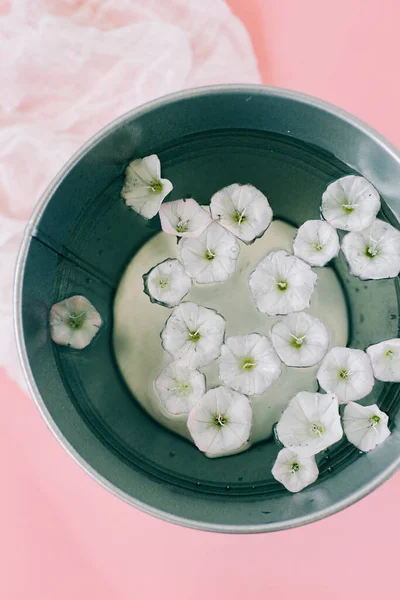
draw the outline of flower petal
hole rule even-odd
[[[342,249],[350,268],[351,274],[362,279],[379,279],[396,277],[400,271],[400,232],[389,224],[381,220],[376,219],[371,226],[357,233],[349,233],[343,238],[342,245]]]
[[[320,320],[305,312],[300,312],[293,314],[289,314],[275,324],[271,330],[271,338],[275,349],[279,357],[287,366],[296,367],[307,367],[312,366],[320,362],[326,353],[329,345],[329,334],[326,328]]]
[[[258,334],[231,336],[226,341],[221,350],[219,373],[221,381],[230,388],[247,395],[261,394],[281,375],[281,363],[272,346],[271,342],[265,337]]]
[[[323,216],[333,227],[349,231],[360,231],[371,225],[380,209],[380,201],[379,194],[375,188],[364,178],[359,176],[350,175],[339,179],[328,186],[322,197],[322,204],[321,208]]]
[[[143,276],[145,293],[148,294],[152,302],[156,302],[167,307],[173,307],[180,303],[183,298],[190,290],[192,283],[191,279],[186,273],[182,264],[177,259],[168,259],[152,268],[147,274]]]
[[[295,493],[300,491],[317,480],[319,472],[314,456],[309,457],[299,456],[288,448],[284,448],[279,452],[272,470],[273,477],[288,489],[289,492]]]
[[[165,410],[172,415],[184,415],[188,413],[204,394],[206,390],[205,380],[205,376],[197,370],[189,369],[181,365],[181,363],[174,361],[167,366],[154,382],[154,387],[156,394]]]
[[[210,214],[203,208],[192,198],[187,198],[163,203],[159,211],[162,229],[167,233],[182,237],[198,237],[211,222]]]
[[[239,252],[239,246],[232,234],[216,222],[212,222],[197,238],[184,238],[180,244],[180,259],[186,270],[189,275],[194,278],[197,283],[208,283],[223,282],[234,272]]]
[[[88,299],[82,296],[73,296],[53,305],[49,315],[50,334],[53,341],[60,345],[65,345],[77,349],[82,349],[88,346],[97,333],[102,323],[100,315]]]
[[[271,316],[301,311],[309,306],[311,297],[317,277],[308,264],[283,250],[271,252],[259,262],[256,268],[250,276],[249,285],[259,311]]]
[[[328,223],[321,220],[308,220],[298,230],[293,246],[294,254],[312,266],[318,267],[322,267],[339,254],[340,246],[339,238],[335,229]]]
[[[51,330],[51,339],[57,344],[66,346],[70,346],[73,332],[69,326],[62,321],[53,320],[55,318],[51,316],[50,326]]]
[[[158,212],[164,198],[170,193],[173,188],[172,184],[169,180],[160,178],[161,171],[160,162],[156,155],[151,155],[141,159],[133,160],[126,169],[124,185],[122,189],[121,194],[127,205],[147,219],[154,217]]]
[[[272,217],[272,210],[266,197],[263,193],[250,184],[242,185],[235,183],[224,188],[214,194],[211,199],[210,208],[212,217],[237,237],[246,243],[250,243],[263,234],[271,223]]]
[[[345,434],[350,443],[351,443],[364,452],[370,451],[383,442],[389,437],[390,433],[388,426],[388,416],[378,408],[376,404],[368,406],[363,406],[357,403],[351,402],[344,408],[343,425]]]
[[[325,391],[335,394],[338,397],[339,403],[346,403],[352,401],[361,399],[367,395],[372,391],[374,384],[374,378],[371,363],[367,354],[361,350],[342,347],[335,347],[328,352],[322,362],[317,374],[317,378],[320,385]]]
[[[398,338],[388,340],[369,346],[366,351],[371,361],[372,366],[375,378],[381,381],[400,382],[400,339]]]
[[[232,453],[242,447],[248,440],[250,435],[252,419],[252,410],[251,405],[247,397],[222,386],[208,391],[190,411],[187,424],[190,433],[197,447],[211,457],[221,456]]]
[[[224,337],[226,323],[224,318],[214,310],[200,306],[191,302],[185,302],[175,307],[167,321],[161,335],[163,348],[176,360],[180,360],[183,366],[195,368],[209,364],[219,356]]]
[[[282,415],[276,427],[277,434],[282,444],[302,456],[311,456],[316,454],[341,439],[343,433],[340,421],[337,398],[332,394],[325,394],[306,392],[299,392],[289,403]]]

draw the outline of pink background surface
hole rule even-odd
[[[0,379],[1,414],[0,419],[0,466],[3,484],[0,502],[0,598],[6,600],[88,598],[122,600],[136,598],[178,600],[216,598],[235,600],[248,595],[263,598],[272,593],[279,600],[293,598],[324,599],[373,598],[379,595],[398,599],[398,592],[390,586],[399,558],[393,542],[399,534],[400,473],[367,498],[341,513],[317,523],[291,531],[255,536],[230,536],[191,531],[156,520],[124,504],[96,484],[68,457],[47,429],[32,401],[2,375]],[[400,147],[400,90],[398,75],[400,5],[397,0],[337,0],[333,3],[314,0],[231,0],[230,4],[252,34],[264,83],[303,91],[332,102],[359,116]]]

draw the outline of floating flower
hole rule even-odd
[[[271,338],[275,349],[280,359],[287,365],[293,367],[305,367],[312,366],[321,361],[327,351],[329,343],[329,334],[326,328],[321,321],[307,313],[299,312],[300,313],[290,314],[285,317],[274,325],[271,330]]]
[[[314,456],[306,457],[298,455],[286,447],[279,452],[272,470],[273,477],[283,485],[290,492],[295,493],[300,491],[317,480],[319,472]]]
[[[323,216],[333,227],[349,231],[360,231],[371,225],[375,218],[380,208],[380,199],[379,194],[375,188],[364,178],[359,176],[350,175],[339,179],[328,186],[322,197],[322,212]]]
[[[284,446],[301,456],[311,456],[316,454],[341,439],[343,434],[338,407],[338,401],[336,395],[305,392],[296,393],[283,413],[276,427],[278,438]]]
[[[148,219],[154,217],[158,212],[163,199],[170,193],[173,188],[172,184],[169,180],[161,178],[161,170],[160,161],[157,155],[151,155],[141,159],[133,160],[126,169],[124,185],[122,189],[121,195],[125,202],[129,206],[136,212]]]
[[[192,198],[188,198],[174,201],[166,202],[160,207],[159,214],[162,228],[166,233],[175,235],[181,237],[197,237],[210,224],[211,220],[210,214],[203,208]]]
[[[216,222],[212,222],[197,238],[184,238],[180,244],[180,259],[189,275],[194,278],[197,283],[206,283],[223,282],[234,272],[239,252],[239,246],[232,234]]]
[[[283,250],[279,250],[270,253],[260,261],[256,268],[250,276],[249,285],[259,311],[271,316],[300,311],[308,307],[317,277],[309,265],[296,257]]]
[[[214,194],[211,199],[210,209],[212,217],[241,240],[246,243],[250,243],[263,234],[271,223],[272,217],[272,210],[266,197],[263,193],[250,184],[242,185],[236,183],[224,188]]]
[[[87,298],[77,295],[66,299],[56,304],[51,308],[49,321],[50,327],[50,334],[53,341],[58,344],[68,346],[77,349],[82,349],[88,346],[97,333],[102,323],[101,316]]]
[[[151,301],[169,307],[173,307],[180,303],[182,299],[190,290],[192,283],[191,279],[187,274],[182,264],[177,259],[167,259],[151,269],[147,274],[143,276],[145,293],[149,296]]]
[[[344,431],[348,441],[364,452],[368,452],[383,442],[389,437],[390,433],[388,426],[388,416],[378,408],[376,404],[368,406],[363,406],[357,403],[351,402],[344,408],[343,425]]]
[[[225,319],[214,310],[200,306],[191,302],[183,302],[173,310],[161,335],[163,348],[176,360],[180,360],[183,366],[187,366],[194,369],[209,364],[220,355],[226,324]]]
[[[377,380],[388,382],[400,382],[400,338],[395,338],[376,344],[369,346],[366,351],[371,361],[374,375]]]
[[[374,378],[371,363],[367,354],[360,350],[343,347],[335,347],[328,352],[322,362],[317,374],[318,382],[325,391],[336,395],[340,403],[345,403],[363,398],[372,391],[374,384]]]
[[[237,391],[247,395],[261,394],[281,375],[281,363],[269,339],[258,334],[251,334],[228,337],[221,350],[219,373],[220,379],[225,385]]]
[[[205,376],[197,370],[187,368],[183,366],[178,362],[174,361],[167,366],[154,382],[154,389],[161,403],[168,413],[175,415],[184,415],[188,413],[204,394],[206,390]]]
[[[376,219],[371,226],[358,233],[350,233],[344,236],[342,243],[342,249],[350,268],[351,274],[359,277],[362,279],[379,279],[395,277],[400,273],[400,232],[388,223],[378,219]]]
[[[293,246],[294,254],[312,266],[318,267],[322,267],[339,254],[340,246],[339,238],[335,229],[327,222],[320,220],[308,220],[298,230]]]
[[[237,392],[222,386],[208,391],[190,411],[187,424],[190,433],[197,447],[211,457],[232,453],[242,447],[249,439],[252,421],[252,407],[247,397]]]

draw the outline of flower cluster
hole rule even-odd
[[[273,476],[291,492],[298,492],[318,478],[317,454],[341,439],[344,432],[350,442],[366,453],[389,437],[388,418],[376,405],[362,406],[356,402],[372,392],[375,378],[384,381],[400,381],[400,338],[374,344],[363,350],[344,347],[330,347],[330,334],[322,322],[307,312],[317,280],[317,271],[343,251],[352,274],[363,279],[378,279],[398,276],[400,269],[400,231],[376,217],[380,208],[379,193],[362,177],[350,175],[331,183],[322,196],[321,219],[306,221],[298,230],[293,243],[293,255],[282,249],[271,251],[258,264],[249,279],[249,288],[258,311],[269,316],[280,316],[266,337],[255,332],[225,338],[226,320],[214,310],[183,299],[195,284],[220,284],[229,278],[236,269],[241,243],[250,244],[263,235],[272,221],[272,210],[266,196],[252,185],[232,184],[216,192],[211,198],[208,212],[191,197],[162,203],[173,187],[169,180],[161,178],[160,162],[156,154],[131,161],[127,168],[121,194],[127,205],[147,220],[159,214],[162,232],[178,237],[178,259],[167,258],[143,275],[144,291],[153,302],[172,309],[161,335],[161,345],[172,360],[152,383],[164,415],[185,420],[195,445],[210,457],[224,456],[245,448],[251,435],[252,419],[252,397],[262,394],[281,376],[283,362],[288,368],[305,368],[318,365],[317,378],[321,392],[300,391],[291,399],[276,426],[276,434],[282,446],[272,470]],[[50,313],[50,336],[55,343],[82,350],[91,342],[102,324],[101,316],[84,296],[74,296],[54,305]],[[218,359],[220,386],[208,389],[201,369]],[[340,246],[337,228],[347,231]],[[340,419],[339,404],[346,404]]]
[[[326,353],[329,342],[328,333],[320,322],[308,314],[290,314],[272,328],[271,335],[275,347],[282,361],[291,366],[305,366],[321,362],[317,375],[319,386],[326,394],[301,392],[290,401],[276,427],[276,434],[285,449],[280,451],[272,471],[273,476],[292,492],[297,492],[314,482],[319,475],[315,455],[342,437],[343,431],[350,442],[364,452],[372,450],[389,436],[388,417],[374,404],[365,407],[355,401],[365,398],[373,389],[374,377],[382,381],[400,381],[400,339],[393,339],[372,345],[364,351],[345,347],[334,347]],[[362,177],[350,175],[342,178],[330,184],[322,196],[321,213],[324,220],[307,221],[298,230],[293,246],[294,255],[315,267],[321,267],[339,254],[340,244],[336,228],[350,232],[344,236],[341,247],[352,275],[365,279],[379,279],[395,277],[400,273],[400,233],[389,224],[376,218],[380,208],[379,194],[369,182]],[[340,421],[339,404],[345,404],[343,415],[343,429]],[[308,336],[312,345],[303,345]]]

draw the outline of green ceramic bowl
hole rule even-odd
[[[396,471],[400,462],[400,437],[397,429],[400,385],[377,383],[367,402],[377,402],[389,415],[393,433],[387,442],[366,456],[344,440],[319,457],[320,476],[316,484],[293,496],[272,478],[270,471],[278,449],[273,439],[255,446],[243,454],[209,461],[193,445],[158,425],[143,411],[127,389],[116,366],[112,343],[113,297],[125,267],[136,251],[160,229],[158,217],[148,222],[129,210],[120,199],[124,170],[131,158],[157,153],[162,161],[164,176],[174,182],[172,200],[189,194],[205,205],[214,191],[234,181],[252,184],[266,192],[276,216],[297,225],[307,219],[319,217],[320,197],[328,182],[347,173],[358,172],[373,182],[384,200],[381,216],[396,225],[400,212],[400,155],[388,142],[357,119],[321,101],[292,92],[257,86],[223,86],[188,91],[163,98],[128,113],[98,133],[71,159],[42,197],[28,225],[18,263],[15,294],[17,336],[21,358],[33,397],[52,431],[70,454],[92,477],[120,498],[149,513],[177,524],[220,532],[264,532],[298,526],[332,514],[366,495]],[[333,264],[343,284],[349,306],[350,346],[358,348],[398,335],[398,281],[363,282],[350,276],[341,256]],[[54,345],[49,338],[48,313],[53,303],[75,294],[83,294],[97,307],[105,323],[92,345],[80,352]]]

